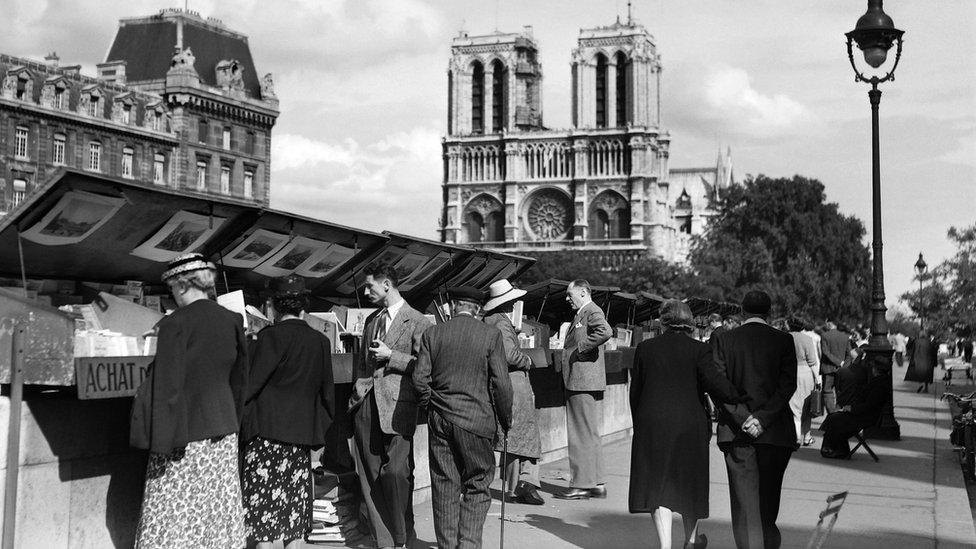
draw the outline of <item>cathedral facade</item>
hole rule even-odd
[[[605,27],[582,29],[572,56],[572,130],[553,130],[543,126],[541,86],[543,75],[531,26],[518,33],[470,36],[463,32],[453,40],[448,73],[448,134],[443,141],[443,203],[440,240],[526,254],[569,249],[598,253],[610,263],[651,255],[671,261],[685,261],[692,236],[701,233],[712,215],[719,190],[732,183],[730,154],[720,155],[714,167],[670,170],[668,161],[671,137],[661,125],[660,79],[661,63],[654,40],[644,27],[630,20]]]

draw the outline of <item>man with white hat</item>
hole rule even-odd
[[[507,279],[500,279],[489,286],[489,299],[485,305],[485,323],[500,329],[513,392],[513,419],[511,428],[508,433],[507,461],[501,465],[509,492],[507,496],[514,502],[533,505],[543,505],[544,501],[538,491],[540,487],[538,460],[541,456],[541,443],[533,391],[529,379],[529,370],[533,367],[531,359],[521,351],[517,334],[510,315],[516,302],[526,294],[525,290],[514,288]],[[499,431],[495,451],[503,452],[502,435]]]

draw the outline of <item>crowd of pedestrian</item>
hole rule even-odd
[[[421,410],[426,410],[434,528],[439,548],[480,547],[499,452],[504,498],[523,504],[543,505],[538,467],[542,452],[535,399],[528,375],[533,361],[520,348],[513,305],[525,294],[506,280],[494,281],[487,292],[465,287],[447,289],[450,318],[436,325],[402,298],[397,272],[387,265],[366,268],[363,292],[378,310],[367,318],[349,402],[336,402],[331,364],[332,342],[302,319],[309,309],[309,294],[300,276],[275,280],[271,300],[277,321],[248,341],[240,317],[212,301],[215,267],[197,253],[173,260],[163,276],[179,308],[158,324],[158,350],[149,376],[134,400],[130,436],[133,445],[150,451],[136,544],[138,548],[271,546],[280,541],[288,549],[298,546],[311,529],[313,490],[311,451],[323,447],[341,405],[348,411],[355,465],[371,533],[378,547],[408,547],[416,538],[413,510],[415,433]],[[827,321],[820,326],[797,316],[770,320],[771,299],[765,292],[751,291],[743,298],[740,316],[711,316],[706,334],[697,333],[689,305],[672,300],[661,305],[662,334],[638,343],[630,381],[630,404],[634,426],[628,506],[631,513],[651,513],[661,547],[671,547],[671,521],[675,511],[683,518],[685,547],[706,547],[708,538],[698,532],[698,520],[708,517],[709,443],[714,415],[717,443],[724,455],[730,487],[733,533],[737,547],[780,547],[777,521],[783,477],[795,449],[813,444],[812,418],[825,412],[821,453],[826,458],[849,458],[848,438],[878,422],[888,396],[886,366],[867,359],[868,332]],[[561,372],[565,393],[570,476],[568,489],[554,496],[572,501],[607,497],[601,439],[606,372],[601,347],[614,334],[585,280],[575,280],[567,287],[567,301],[574,312],[563,342]],[[937,346],[923,330],[917,337],[891,336],[895,365],[908,360],[906,380],[919,382],[921,392],[932,382]],[[971,359],[972,343],[952,345]]]

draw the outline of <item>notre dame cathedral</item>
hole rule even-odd
[[[580,31],[577,48],[572,52],[572,129],[550,129],[543,125],[541,88],[543,75],[531,26],[518,33],[471,36],[462,31],[453,41],[448,73],[448,135],[443,141],[444,178],[441,240],[524,254],[570,249],[599,254],[606,262],[615,263],[649,255],[680,263],[686,260],[692,235],[700,234],[714,212],[718,191],[734,183],[730,153],[720,154],[713,168],[669,169],[670,135],[661,125],[660,81],[661,65],[654,39],[643,26],[629,19],[625,22]]]

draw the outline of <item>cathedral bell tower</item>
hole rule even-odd
[[[645,28],[629,18],[625,24],[618,19],[613,25],[589,29],[581,29],[577,47],[572,54],[573,109],[573,123],[576,128],[655,127],[660,125],[660,60],[652,37]]]
[[[448,70],[448,135],[492,134],[507,131],[538,129],[542,127],[542,109],[541,94],[542,70],[537,58],[537,48],[532,33],[532,27],[528,26],[520,33],[496,33],[484,36],[470,37],[464,30],[452,42],[452,55]]]

